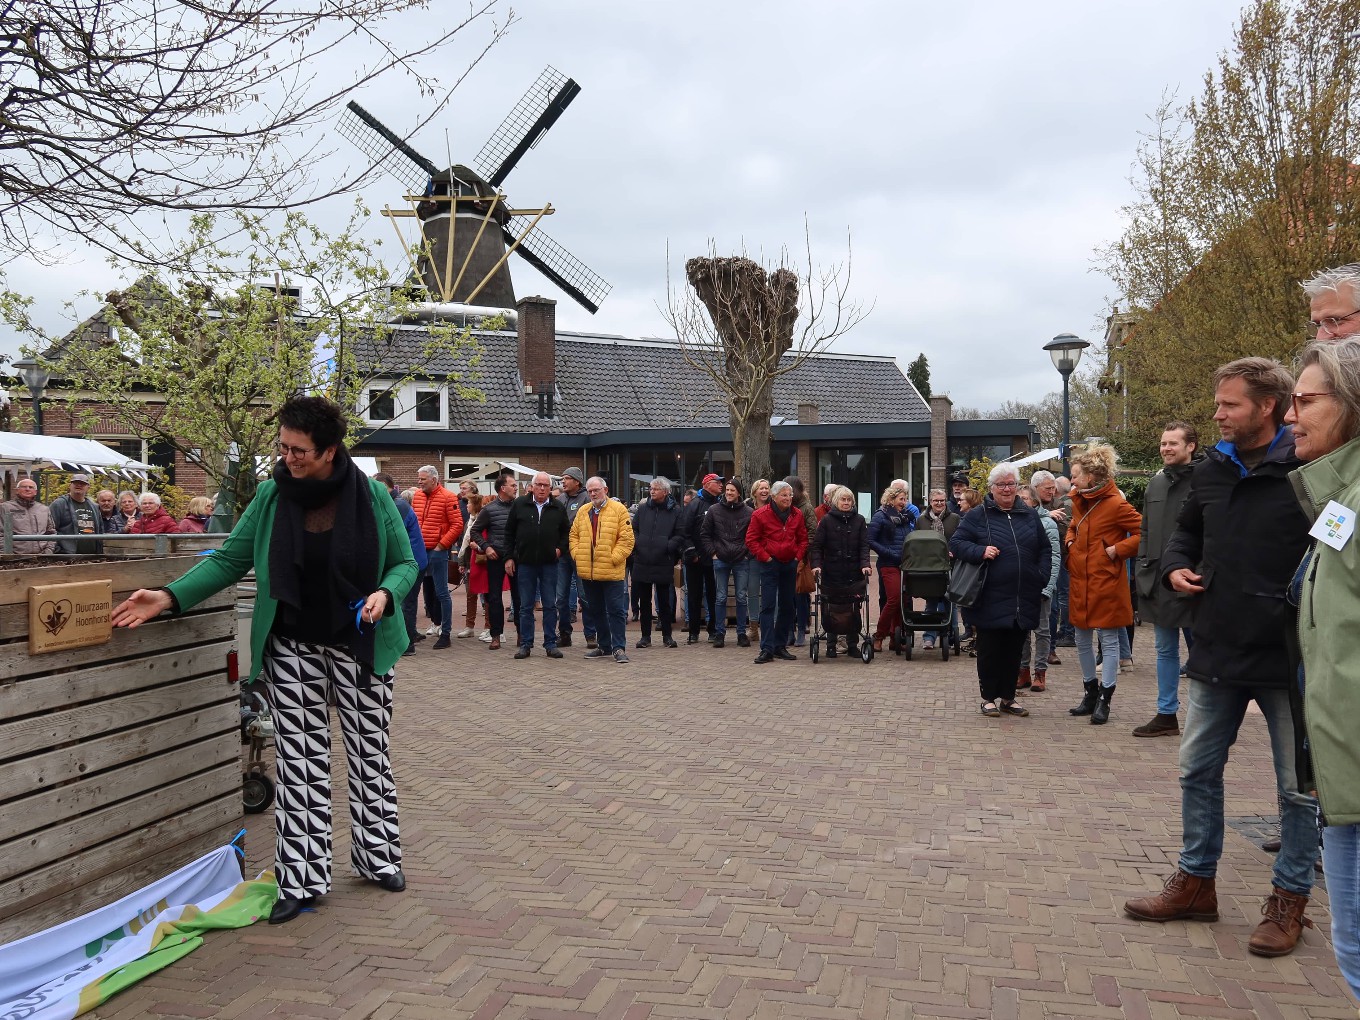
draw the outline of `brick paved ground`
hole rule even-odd
[[[1045,693],[1027,697],[1031,718],[991,720],[979,715],[973,660],[790,662],[755,668],[748,649],[700,647],[633,652],[631,665],[582,660],[579,646],[558,663],[537,655],[524,664],[471,639],[400,662],[394,738],[409,891],[390,895],[348,875],[346,836],[338,838],[339,879],[321,909],[288,925],[215,933],[203,949],[107,1004],[97,1017],[581,1018],[903,1017],[1355,1018],[1328,945],[1324,896],[1309,911],[1318,924],[1292,956],[1274,961],[1251,956],[1244,948],[1270,884],[1270,856],[1231,828],[1219,877],[1220,923],[1151,925],[1122,916],[1126,896],[1159,887],[1180,844],[1175,739],[1134,740],[1129,731],[1153,713],[1150,633],[1141,633],[1134,672],[1121,678],[1111,723],[1100,729],[1066,714],[1078,691],[1073,650]],[[1243,819],[1275,813],[1263,720],[1250,716],[1228,772],[1228,815]],[[250,866],[269,865],[273,838],[267,818],[251,820]]]

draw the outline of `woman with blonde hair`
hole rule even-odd
[[[1070,579],[1068,611],[1075,635],[1085,689],[1082,701],[1068,711],[1075,716],[1091,715],[1091,724],[1106,724],[1117,680],[1120,657],[1119,634],[1133,622],[1133,611],[1125,561],[1136,555],[1140,540],[1141,514],[1130,505],[1114,483],[1118,455],[1112,446],[1096,443],[1072,458],[1071,469],[1073,513],[1065,535]],[[1102,657],[1102,678],[1097,680],[1094,641],[1099,640]]]
[[[176,529],[180,533],[192,533],[201,534],[206,532],[208,523],[213,510],[213,501],[205,496],[197,496],[190,499],[185,516]]]
[[[875,512],[868,529],[868,538],[871,549],[877,554],[877,565],[880,589],[885,594],[885,600],[879,615],[873,638],[875,652],[882,652],[884,639],[892,636],[900,622],[901,586],[901,565],[903,544],[915,526],[915,517],[908,511],[909,499],[907,490],[891,484],[881,495],[879,510]],[[890,640],[890,649],[897,652],[896,641]]]

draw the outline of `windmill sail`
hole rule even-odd
[[[580,91],[579,85],[549,65],[526,92],[486,143],[476,158],[474,168],[492,187],[498,187],[523,156],[558,119]]]
[[[439,170],[428,160],[356,102],[352,101],[347,104],[347,113],[342,116],[337,129],[339,134],[353,144],[370,159],[374,167],[381,167],[407,188],[409,194],[424,194],[431,180]]]
[[[611,285],[544,232],[536,227],[520,242],[516,252],[580,304],[593,314],[610,291]],[[507,244],[513,244],[529,223],[523,221],[533,217],[517,216],[502,230]],[[514,229],[519,222],[519,230]]]

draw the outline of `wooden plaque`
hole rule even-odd
[[[28,651],[33,655],[107,643],[111,640],[112,579],[77,582],[29,587],[29,626]]]

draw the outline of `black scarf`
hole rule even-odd
[[[772,499],[769,504],[774,514],[781,523],[787,523],[791,515],[794,508],[791,504],[788,509],[783,509],[775,502]]]
[[[355,628],[356,610],[349,607],[377,590],[379,576],[377,527],[367,478],[356,468],[343,445],[337,445],[331,475],[324,479],[295,479],[282,459],[276,465],[272,476],[279,490],[269,550],[270,595],[280,603],[300,610],[304,599],[325,599],[329,633],[346,635],[346,646],[352,655],[371,670],[373,665],[376,627]],[[305,512],[335,501],[329,576],[320,588],[313,577],[311,590],[303,591],[302,576]]]

